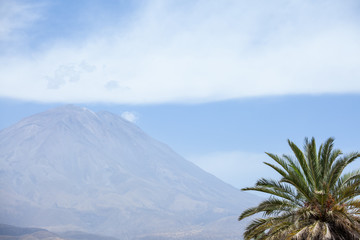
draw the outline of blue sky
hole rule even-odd
[[[336,138],[336,145],[346,152],[359,150],[360,59],[360,3],[356,1],[299,1],[240,1],[185,1],[140,1],[110,0],[106,1],[6,0],[0,2],[0,109],[1,113],[0,128],[6,127],[26,116],[57,106],[70,103],[88,107],[93,110],[109,110],[133,121],[150,135],[166,143],[183,156],[236,187],[250,186],[260,176],[272,176],[272,172],[260,163],[266,159],[264,151],[282,154],[288,151],[286,139],[291,139],[302,146],[304,137],[316,137],[319,142],[331,136]]]

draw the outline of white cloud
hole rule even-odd
[[[271,159],[264,153],[253,153],[237,151],[231,151],[227,152],[215,152],[202,155],[189,156],[187,159],[206,171],[214,175],[220,179],[238,188],[254,186],[257,180],[262,177],[267,178],[272,178],[276,179],[278,177],[274,171],[263,163],[264,161],[271,162]]]
[[[0,96],[40,101],[81,102],[92,101],[128,103],[199,102],[268,95],[342,93],[360,93],[360,62],[357,58],[360,54],[360,24],[352,8],[356,2],[348,1],[263,1],[152,1],[131,18],[132,22],[125,28],[107,26],[106,35],[95,31],[93,36],[81,42],[74,41],[72,46],[70,40],[65,44],[56,44],[45,51],[35,53],[31,56],[0,57]],[[75,66],[71,75],[59,75],[64,66]],[[91,71],[86,71],[79,67],[85,62]],[[75,77],[77,81],[71,81]]]
[[[125,111],[127,112],[123,112],[121,115],[122,118],[130,122],[135,123],[137,122],[138,118],[137,114],[133,112],[129,112]]]
[[[48,80],[48,88],[51,89],[57,89],[61,87],[61,85],[63,85],[69,82],[74,82],[78,81],[80,77],[80,73],[79,71],[75,69],[75,66],[69,65],[61,65],[55,72],[53,76],[45,78]]]

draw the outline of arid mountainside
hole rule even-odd
[[[236,217],[246,208],[253,205],[258,199],[252,195],[243,193],[202,170],[177,154],[166,145],[151,138],[135,125],[109,112],[95,113],[87,109],[74,106],[64,106],[31,116],[0,132],[0,223],[27,227],[41,227],[54,232],[71,231],[81,231],[115,237],[121,239],[169,239],[173,238],[180,239],[200,239],[205,236],[212,236],[205,239],[230,239],[240,236],[242,228]]]

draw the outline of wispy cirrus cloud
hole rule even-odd
[[[0,72],[4,80],[0,82],[0,96],[38,101],[81,102],[153,103],[176,102],[204,102],[247,97],[292,94],[354,93],[360,93],[359,71],[360,39],[360,27],[358,14],[359,4],[355,1],[293,1],[289,2],[279,1],[200,1],[144,1],[138,5],[136,10],[125,16],[112,19],[112,24],[101,25],[101,19],[91,29],[85,38],[78,38],[54,41],[45,49],[25,55],[19,53],[12,56],[0,56]],[[92,71],[84,71],[80,66],[85,62],[92,67]],[[23,26],[21,22],[13,26]]]
[[[12,45],[15,43],[28,40],[24,33],[24,31],[32,25],[36,23],[41,18],[42,14],[41,9],[42,11],[43,6],[40,2],[34,3],[30,3],[23,1],[0,1],[0,46],[7,46]],[[5,49],[2,50],[5,51]]]

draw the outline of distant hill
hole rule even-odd
[[[0,224],[0,240],[120,240],[115,238],[97,235],[80,232],[70,232],[60,233],[56,234],[48,231],[49,230],[38,228],[25,228],[13,226],[5,224]]]
[[[36,228],[22,228],[4,224],[0,224],[0,240],[67,240],[59,237],[59,236],[44,229]]]
[[[237,222],[237,216],[246,208],[258,201],[257,197],[240,191],[225,183],[181,157],[167,146],[151,138],[135,125],[109,112],[95,113],[87,109],[74,106],[64,106],[31,116],[0,132],[0,222],[20,226],[45,228],[53,232],[78,231],[110,236],[122,239],[151,239],[163,237],[169,239],[196,239],[206,236],[213,236],[217,239],[233,239],[242,233],[242,223]]]

